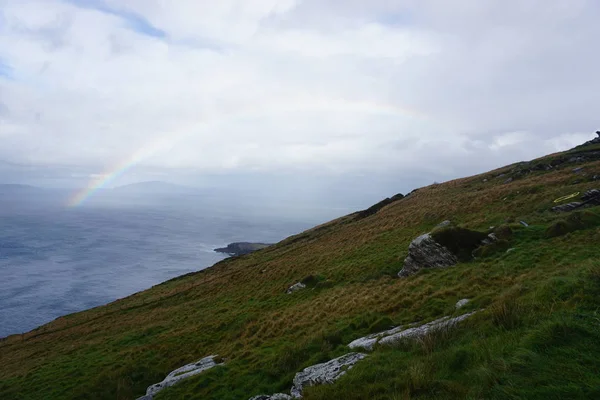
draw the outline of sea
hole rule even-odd
[[[313,226],[314,222],[290,219],[246,216],[228,216],[222,213],[213,214],[208,210],[146,207],[108,208],[85,207],[73,208],[50,206],[31,207],[5,206],[0,200],[0,337],[29,331],[58,317],[108,303],[183,274],[207,268],[227,256],[212,250],[237,241],[246,241],[274,243]]]

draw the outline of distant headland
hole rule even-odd
[[[225,253],[231,256],[239,256],[251,253],[258,250],[265,248],[272,244],[264,243],[238,242],[235,242],[228,245],[227,247],[214,249],[215,252]]]

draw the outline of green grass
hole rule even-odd
[[[133,399],[143,394],[148,385],[161,381],[170,371],[211,354],[224,356],[226,363],[161,392],[156,399],[246,399],[257,394],[289,391],[294,375],[303,368],[350,352],[346,345],[358,337],[395,326],[485,308],[453,330],[440,332],[391,348],[378,348],[335,384],[306,389],[306,399],[457,399],[599,398],[600,346],[600,250],[599,207],[562,215],[550,212],[554,199],[566,194],[598,187],[598,182],[583,181],[573,185],[572,164],[566,161],[552,169],[523,173],[521,163],[477,176],[429,186],[361,218],[350,215],[292,237],[260,252],[223,261],[206,270],[180,277],[110,304],[60,318],[25,335],[15,335],[0,341],[0,398],[4,400],[39,399]],[[466,254],[461,263],[451,268],[426,270],[407,278],[397,278],[411,240],[447,219],[464,228],[487,233],[493,225],[514,251],[506,252],[506,245],[473,260]],[[555,236],[547,232],[563,220],[577,227]],[[309,288],[286,296],[285,289],[302,280]],[[588,171],[600,171],[600,162],[589,159],[583,164]],[[530,165],[573,156],[573,152],[533,161]],[[473,300],[459,312],[453,306],[461,297]],[[519,174],[511,184],[503,184],[510,174]],[[520,219],[530,223],[528,229],[519,224]]]

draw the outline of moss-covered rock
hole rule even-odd
[[[508,241],[512,238],[513,232],[512,228],[508,225],[500,225],[493,230],[493,232],[498,239]]]
[[[472,252],[480,246],[482,241],[488,237],[486,233],[451,225],[434,229],[431,233],[432,238],[451,252],[458,257],[459,261],[469,261],[472,257]]]
[[[488,257],[499,252],[504,252],[510,248],[510,244],[508,240],[500,239],[495,242],[485,245],[479,247],[472,253],[475,258],[481,258]]]
[[[546,238],[551,238],[561,236],[574,231],[600,226],[600,216],[597,214],[588,210],[580,211],[574,212],[565,218],[556,221],[546,229],[545,234]]]

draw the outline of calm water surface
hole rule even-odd
[[[313,224],[276,221],[254,218],[229,218],[222,216],[211,216],[207,213],[151,209],[96,209],[36,208],[3,207],[0,202],[0,337],[31,330],[60,316],[110,302],[182,274],[203,269],[224,258],[212,249],[234,241],[275,242],[307,228]]]

